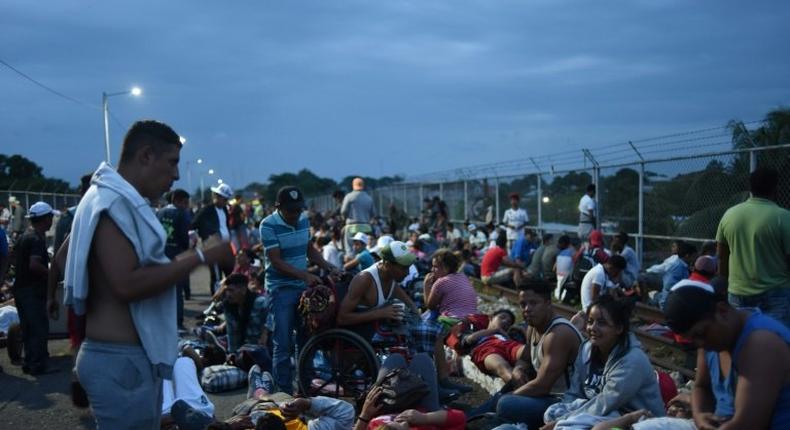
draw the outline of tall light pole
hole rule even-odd
[[[104,121],[104,134],[105,140],[106,160],[107,164],[110,164],[110,153],[109,132],[108,109],[108,101],[109,97],[124,95],[130,94],[134,96],[141,96],[142,90],[138,87],[134,87],[127,91],[118,92],[114,93],[110,93],[102,92],[102,106]]]

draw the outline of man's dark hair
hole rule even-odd
[[[331,242],[332,238],[327,235],[323,236],[322,236],[317,240],[317,244],[322,247],[325,246]]]
[[[765,197],[770,198],[774,196],[777,188],[779,178],[778,171],[772,168],[759,168],[752,172],[749,179],[751,193],[756,197]]]
[[[609,258],[607,262],[611,265],[611,266],[620,270],[624,270],[626,268],[627,264],[626,260],[620,255],[614,255],[610,257]]]
[[[255,429],[258,430],[285,430],[287,429],[283,420],[283,419],[274,414],[270,413],[264,413],[257,421]]]
[[[687,332],[698,322],[708,318],[712,318],[718,302],[727,302],[727,298],[726,294],[716,293],[717,287],[714,287],[714,292],[712,293],[702,288],[690,286],[673,289],[667,297],[664,309],[666,323],[675,333],[682,334]]]
[[[697,248],[693,245],[689,243],[685,242],[682,242],[678,244],[678,256],[682,258],[695,253],[697,252]]]
[[[248,285],[249,279],[246,275],[239,273],[233,273],[226,278],[225,283],[228,285]]]
[[[622,231],[620,231],[617,235],[618,238],[623,245],[627,244],[629,240],[630,237],[629,236],[626,232]]]
[[[179,188],[174,190],[170,193],[170,197],[169,201],[170,203],[174,203],[178,201],[182,201],[186,199],[189,199],[189,193],[184,190]]]
[[[596,188],[595,184],[589,184],[586,188],[586,192],[595,192],[596,190]]]
[[[519,291],[531,291],[536,294],[540,296],[547,301],[551,301],[551,296],[553,289],[552,285],[547,282],[543,280],[533,279],[524,279],[518,286]]]
[[[704,241],[703,244],[701,248],[701,254],[706,255],[715,255],[717,251],[717,242],[715,241]]]
[[[448,228],[452,229],[454,226],[452,222],[448,222],[447,225]]]
[[[563,235],[559,237],[558,241],[558,245],[569,246],[570,244],[570,237],[567,235]]]
[[[219,421],[215,421],[207,425],[206,430],[233,430],[233,427],[228,423]]]
[[[553,238],[553,234],[545,234],[542,239],[542,243],[547,245],[548,244],[550,243]]]
[[[502,248],[505,248],[507,244],[507,238],[504,232],[500,230],[497,237],[495,241],[495,245]]]
[[[511,321],[515,322],[516,321],[516,317],[514,313],[508,309],[504,308],[503,308],[496,310],[491,316],[492,319],[498,315],[501,314],[506,314],[510,316],[511,320]]]
[[[153,120],[142,120],[134,123],[128,131],[123,142],[120,161],[122,163],[129,163],[139,151],[146,146],[150,146],[156,155],[160,155],[171,148],[172,144],[181,149],[182,145],[178,134],[169,126],[161,122]]]

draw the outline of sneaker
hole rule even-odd
[[[258,365],[254,365],[250,370],[248,376],[248,387],[247,398],[259,398],[266,395],[274,393],[274,384],[272,375],[268,372],[262,371]]]

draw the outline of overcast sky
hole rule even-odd
[[[143,97],[120,96],[109,99],[115,118],[109,125],[114,162],[124,131],[135,119],[152,118],[166,122],[188,139],[181,160],[201,158],[232,186],[266,180],[270,174],[307,168],[323,176],[415,174],[513,158],[520,158],[724,124],[730,119],[757,120],[770,110],[790,103],[790,1],[565,1],[559,0],[381,1],[49,1],[5,0],[0,3],[0,59],[62,93],[95,106],[87,107],[58,98],[0,65],[0,153],[19,153],[43,165],[45,174],[72,181],[95,168],[104,156],[101,91],[118,92],[139,84]],[[199,170],[192,165],[192,184],[197,187]]]

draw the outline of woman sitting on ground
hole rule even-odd
[[[477,294],[467,276],[459,271],[461,262],[455,254],[448,249],[443,248],[436,251],[431,259],[432,265],[431,272],[426,275],[424,282],[424,295],[427,308],[442,317],[450,319],[448,322],[450,326],[462,319],[480,313],[477,306]]]
[[[737,309],[731,306],[724,295],[715,293],[712,287],[690,283],[675,286],[669,293],[665,306],[666,322],[672,330],[693,341],[696,346],[712,351],[729,353],[733,372],[736,376],[734,399],[734,413],[729,421],[717,415],[719,411],[714,412],[710,394],[694,398],[694,420],[698,428],[737,429],[790,428],[790,329],[780,322],[763,314],[757,309]]]
[[[566,426],[577,428],[591,428],[596,424],[629,411],[645,409],[655,416],[664,416],[664,406],[655,372],[647,355],[643,352],[637,339],[630,331],[631,304],[605,295],[598,298],[588,309],[586,327],[589,339],[581,346],[575,364],[570,386],[562,401],[549,407],[544,415],[545,429],[562,428]]]
[[[377,382],[369,392],[353,430],[461,430],[465,428],[466,421],[463,411],[452,409],[442,409],[439,400],[439,388],[436,376],[436,371],[431,357],[424,353],[417,353],[407,365],[405,358],[399,354],[392,354],[386,358],[378,374]],[[390,371],[400,368],[407,369],[420,377],[428,385],[429,392],[416,404],[414,409],[409,409],[393,414],[381,414],[384,405],[382,401],[384,393],[379,384]]]

